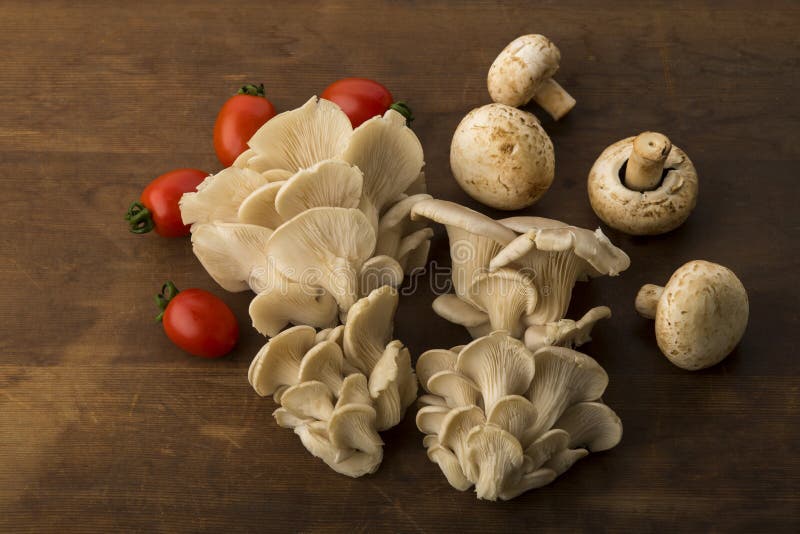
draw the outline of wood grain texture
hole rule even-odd
[[[797,356],[800,249],[797,185],[800,72],[799,6],[792,1],[668,2],[613,2],[614,8],[590,1],[514,2],[210,2],[85,2],[4,0],[0,5],[0,200],[5,228],[0,243],[0,532],[214,531],[397,532],[559,530],[624,531],[796,531],[800,529],[800,405],[800,360]],[[557,178],[550,192],[529,212],[587,227],[599,225],[587,201],[585,179],[596,156],[610,143],[646,129],[662,131],[690,155],[701,176],[699,207],[683,227],[663,237],[637,238],[606,232],[633,259],[629,272],[577,286],[570,313],[574,317],[594,305],[610,304],[615,317],[598,325],[593,342],[585,347],[611,375],[606,400],[624,420],[625,436],[617,448],[582,461],[552,485],[507,503],[485,503],[450,488],[436,466],[428,461],[411,417],[384,435],[386,457],[378,474],[356,481],[337,475],[307,453],[293,434],[274,424],[271,401],[257,397],[246,382],[246,366],[264,340],[247,328],[235,353],[219,362],[190,358],[171,346],[153,320],[152,296],[164,280],[212,290],[228,302],[246,327],[248,294],[223,294],[192,256],[189,241],[132,236],[121,217],[148,179],[179,165],[217,170],[210,134],[216,112],[229,93],[245,81],[264,81],[277,108],[293,108],[340,76],[376,77],[413,105],[432,195],[480,208],[458,189],[447,168],[450,136],[466,111],[488,101],[485,74],[496,53],[514,36],[542,32],[558,43],[564,59],[557,79],[579,101],[576,109],[558,124],[534,107],[556,146]],[[632,300],[642,282],[663,283],[676,267],[696,257],[732,267],[749,290],[752,319],[736,353],[715,368],[692,374],[675,368],[657,352],[651,324],[636,316]],[[467,333],[435,316],[429,307],[434,294],[425,287],[401,301],[395,333],[414,353],[466,342]],[[439,227],[430,259],[448,264],[446,238]]]

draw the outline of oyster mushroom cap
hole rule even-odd
[[[546,468],[551,469],[559,476],[568,470],[579,460],[585,457],[589,454],[588,450],[582,448],[576,449],[571,449],[567,448],[554,455],[544,466]]]
[[[308,277],[316,279],[311,282],[322,287],[335,298],[340,309],[346,313],[358,297],[359,273],[363,264],[372,254],[375,244],[375,233],[360,210],[335,207],[318,207],[302,212],[276,229],[267,243],[266,254],[280,271],[288,277],[302,281]]]
[[[532,469],[537,469],[543,466],[555,456],[562,451],[567,449],[570,438],[569,433],[561,429],[551,429],[540,436],[525,448],[525,456],[529,458]]]
[[[466,346],[459,354],[456,366],[458,371],[474,381],[479,387],[487,413],[492,411],[494,405],[499,399],[508,395],[517,395],[526,393],[534,377],[534,358],[520,340],[510,337],[506,331],[498,331],[474,341]]]
[[[451,450],[456,456],[466,477],[473,481],[476,477],[475,465],[467,458],[467,437],[472,429],[485,423],[485,417],[483,411],[476,406],[462,406],[453,409],[447,414],[441,424],[441,428],[438,439],[441,444]]]
[[[529,324],[543,324],[561,319],[566,315],[575,281],[602,275],[615,276],[629,267],[631,261],[625,252],[613,245],[600,229],[592,231],[572,226],[563,226],[529,230],[512,241],[495,255],[489,263],[489,270],[493,271],[511,265],[517,265],[535,280],[540,291],[535,311],[526,318]]]
[[[373,402],[369,392],[368,381],[365,375],[359,373],[355,373],[345,377],[342,384],[336,406],[338,408],[350,404],[355,404],[371,406]]]
[[[401,240],[406,235],[425,228],[424,222],[412,221],[410,216],[412,208],[419,202],[432,199],[431,195],[425,194],[417,194],[404,198],[393,205],[380,217],[376,249],[376,253],[395,256]]]
[[[411,220],[427,219],[445,225],[448,234],[452,267],[452,279],[456,294],[470,304],[476,305],[470,298],[469,289],[479,275],[486,271],[492,258],[506,245],[518,237],[515,232],[481,213],[452,202],[434,199],[417,202],[412,208]]]
[[[667,172],[655,189],[643,191],[628,188],[620,177],[622,167],[631,159],[636,137],[629,137],[611,145],[601,153],[589,173],[588,190],[591,206],[601,220],[617,230],[634,235],[655,235],[669,232],[684,223],[696,205],[698,192],[698,177],[694,166],[684,151],[673,144],[661,167]]]
[[[450,408],[445,406],[430,405],[422,407],[417,413],[416,418],[416,423],[419,430],[424,433],[430,435],[438,435],[445,417],[450,412]]]
[[[367,296],[373,291],[383,286],[397,287],[402,283],[404,276],[403,268],[395,259],[390,256],[384,255],[377,255],[365,261],[362,266],[360,273],[359,287],[361,295]]]
[[[193,252],[210,276],[226,291],[237,292],[271,283],[273,279],[267,261],[267,244],[273,233],[270,229],[255,225],[213,222],[195,225],[191,236]]]
[[[301,362],[305,354],[315,345],[315,329],[308,326],[297,326],[287,329],[274,337],[262,347],[253,359],[248,372],[248,380],[251,385],[260,396],[272,395],[280,386],[292,386],[298,383],[298,378]]]
[[[283,220],[288,220],[306,210],[316,207],[332,207],[357,208],[362,194],[363,176],[360,170],[344,161],[336,160],[324,160],[306,169],[300,170],[284,183],[274,199],[274,208]]]
[[[304,356],[300,364],[298,375],[298,379],[301,383],[314,381],[324,384],[334,395],[339,396],[343,383],[342,370],[344,357],[340,346],[332,341],[323,341],[315,344]]]
[[[376,412],[373,407],[361,404],[348,404],[336,408],[333,413],[328,424],[329,439],[334,446],[340,449],[354,449],[370,454],[375,454],[382,449],[383,443],[376,430]]]
[[[273,229],[278,227],[285,220],[277,213],[275,205],[275,199],[279,191],[286,182],[282,181],[267,183],[250,193],[240,204],[238,208],[237,217],[238,221],[242,223],[258,225]]]
[[[422,146],[413,131],[406,126],[406,118],[398,112],[390,109],[381,117],[373,117],[354,130],[340,158],[358,167],[363,172],[363,193],[360,206],[377,233],[378,219],[385,206],[396,198],[417,180],[424,163]]]
[[[446,447],[442,446],[436,439],[433,442],[428,444],[427,449],[428,458],[439,466],[451,486],[460,491],[464,491],[470,488],[473,484],[465,475],[462,469],[459,461],[455,454]]]
[[[416,368],[416,373],[420,383],[426,391],[428,391],[427,384],[431,376],[441,371],[455,371],[456,367],[457,353],[446,349],[431,349],[420,355],[417,361]]]
[[[248,144],[259,159],[259,169],[280,169],[294,174],[301,169],[308,168],[320,161],[336,157],[343,152],[353,131],[349,119],[337,105],[329,101],[313,96],[302,107],[278,114],[266,123],[253,135]]]
[[[301,418],[313,419],[326,421],[329,420],[334,409],[334,399],[330,388],[321,382],[317,381],[301,382],[288,388],[283,394],[281,398],[281,403],[282,407]]]
[[[289,428],[293,429],[301,425],[308,424],[314,421],[314,419],[306,417],[302,417],[282,407],[277,409],[272,413],[278,425],[284,428]]]
[[[594,452],[607,450],[614,447],[620,442],[622,435],[622,423],[614,411],[606,405],[599,402],[581,402],[573,405],[564,412],[555,424],[556,428],[565,430],[570,435],[569,448],[576,448],[582,447]]]
[[[289,280],[281,275],[274,268],[266,267],[274,272],[274,276],[270,278],[270,285],[266,288],[253,288],[259,290],[249,306],[249,314],[254,328],[263,335],[270,336],[275,336],[290,323],[297,325],[308,325],[317,328],[331,327],[336,324],[338,316],[338,307],[333,297],[321,288],[306,286]],[[265,278],[259,277],[260,281]]]
[[[536,409],[528,399],[519,395],[509,395],[500,398],[492,407],[487,414],[487,422],[494,424],[513,435],[520,443],[524,449],[528,444],[524,439],[527,429],[534,425],[538,416]]]
[[[487,313],[491,330],[507,330],[512,337],[519,338],[523,335],[524,327],[522,321],[523,317],[534,313],[538,297],[538,293],[532,279],[523,272],[508,268],[502,268],[492,272],[480,274],[470,288],[471,300],[475,302],[479,309]]]
[[[531,472],[523,473],[517,481],[508,484],[499,495],[500,499],[505,500],[509,500],[514,498],[529,490],[539,488],[551,483],[558,475],[553,469],[547,468],[542,468]]]
[[[449,321],[464,326],[474,338],[481,337],[491,332],[492,330],[489,320],[489,315],[453,294],[444,294],[439,296],[432,302],[432,308],[436,314]]]
[[[377,415],[376,426],[379,431],[386,430],[398,424],[404,415],[406,410],[416,398],[417,390],[417,381],[411,366],[411,359],[408,349],[404,347],[401,342],[395,340],[388,344],[383,354],[374,367],[368,381],[370,395],[374,399]]]
[[[371,454],[358,451],[352,452],[345,460],[337,461],[337,457],[342,454],[342,450],[334,446],[330,441],[325,422],[319,421],[314,423],[299,425],[294,430],[307,450],[313,455],[321,459],[336,472],[355,478],[368,474],[374,473],[378,468],[382,460],[382,448]]]
[[[531,216],[515,216],[496,220],[502,225],[520,234],[523,234],[532,229],[558,228],[570,226],[566,223],[556,220],[547,218]]]
[[[469,462],[475,466],[477,477],[475,481],[475,490],[479,499],[496,500],[507,485],[513,482],[523,462],[523,451],[518,440],[508,432],[494,425],[488,424],[475,427],[469,433],[466,439]]]
[[[430,377],[427,383],[428,390],[432,394],[443,398],[447,406],[454,408],[477,405],[480,399],[480,390],[478,384],[469,378],[457,372],[445,370],[437,373]]]
[[[249,148],[237,157],[233,164],[234,167],[251,170],[261,174],[266,181],[270,182],[281,181],[285,181],[293,175],[292,171],[281,169],[269,168],[270,163],[268,158],[264,158],[251,148]]]
[[[372,291],[368,296],[361,299],[354,304],[349,313],[343,330],[343,343],[345,356],[348,362],[361,372],[367,375],[371,374],[375,366],[384,353],[386,346],[392,337],[395,313],[398,303],[398,292],[390,286],[382,286]]]
[[[179,201],[182,221],[185,225],[214,222],[238,222],[238,209],[243,200],[254,191],[266,184],[267,180],[260,174],[251,170],[232,167],[228,167],[216,174],[209,176],[197,187],[197,191],[185,193]]]
[[[691,370],[703,369],[717,364],[730,354],[742,338],[749,319],[749,305],[747,293],[742,283],[731,270],[721,265],[696,259],[685,264],[675,271],[664,288],[651,285],[643,286],[636,298],[636,309],[643,316],[655,319],[656,340],[661,351],[672,363],[684,369]]]
[[[450,167],[457,182],[466,193],[479,202],[500,210],[515,210],[530,206],[539,200],[553,183],[555,166],[553,144],[537,119],[533,114],[503,104],[493,103],[472,110],[462,119],[452,138],[450,152]]]
[[[602,319],[611,317],[611,309],[605,306],[601,306],[590,309],[580,320],[563,319],[541,325],[531,325],[525,330],[524,341],[527,348],[534,352],[546,346],[558,346],[570,348],[579,346],[591,340],[590,334],[596,322]]]
[[[608,375],[594,359],[577,351],[561,347],[545,347],[534,353],[533,358],[536,370],[527,393],[539,415],[536,425],[528,429],[530,439],[536,438],[545,431],[551,428],[568,407],[580,402],[597,400],[601,397],[608,384]]]
[[[561,57],[559,49],[544,35],[531,34],[518,37],[506,46],[493,62],[489,70],[487,81],[489,92],[493,101],[519,108],[534,99],[557,121],[573,108],[576,102],[552,77],[558,69]]]

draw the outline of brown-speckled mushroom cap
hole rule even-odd
[[[474,109],[467,114],[456,129],[451,143],[450,162],[452,172],[459,185],[473,198],[489,206],[504,210],[514,210],[532,205],[549,189],[554,177],[554,152],[552,142],[533,114],[506,105],[494,103]]]
[[[741,339],[748,321],[749,309],[747,293],[741,282],[731,270],[718,264],[696,259],[687,263],[675,271],[663,289],[650,285],[644,286],[637,297],[637,309],[643,316],[654,315],[656,336],[659,348],[670,361],[683,369],[696,370],[712,366],[723,360],[735,347]],[[654,305],[655,313],[651,313]]]
[[[630,157],[635,137],[629,137],[609,146],[597,159],[590,172],[588,180],[588,192],[591,205],[598,217],[611,227],[631,235],[655,235],[668,232],[683,224],[695,207],[698,193],[698,178],[695,168],[687,155],[679,148],[673,145],[664,164],[667,174],[656,189],[641,192],[627,188],[620,177],[620,171]]]

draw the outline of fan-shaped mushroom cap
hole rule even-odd
[[[432,349],[421,354],[417,360],[416,369],[417,376],[420,383],[426,391],[428,391],[427,382],[435,374],[441,371],[455,371],[455,367],[458,353],[444,349]]]
[[[239,206],[248,195],[267,183],[266,179],[258,173],[247,169],[241,169],[234,167],[227,167],[215,175],[208,176],[197,188],[196,192],[184,193],[179,202],[183,224],[192,224],[214,222],[237,222]]]
[[[563,319],[541,325],[531,325],[525,330],[524,341],[527,348],[534,352],[546,346],[558,346],[570,348],[577,347],[591,340],[590,334],[596,322],[602,319],[611,317],[611,309],[602,305],[591,309],[579,320]]]
[[[310,271],[314,271],[315,284],[323,287],[335,298],[341,310],[347,312],[358,297],[359,273],[362,265],[372,254],[375,244],[375,234],[365,217],[359,210],[333,207],[321,207],[310,209],[294,217],[275,230],[267,244],[266,251],[278,270],[292,279],[305,280]]]
[[[615,275],[629,267],[630,259],[622,250],[614,246],[600,230],[593,231],[571,226],[531,229],[508,244],[491,259],[489,269],[493,271],[512,264],[518,265],[525,269],[536,282],[540,292],[535,312],[527,317],[529,324],[543,324],[563,318],[567,310],[575,282],[588,276]]]
[[[376,254],[383,254],[388,255],[396,259],[406,273],[411,273],[414,269],[421,268],[427,261],[427,256],[433,231],[420,221],[412,221],[410,217],[411,210],[416,203],[431,199],[431,195],[423,194],[417,194],[402,199],[390,207],[381,217],[379,221]]]
[[[260,156],[257,152],[252,149],[247,149],[234,161],[233,166],[238,168],[251,170],[261,174],[264,179],[269,182],[284,181],[289,179],[294,173],[291,171],[283,169],[276,169],[269,167],[270,163],[269,158]]]
[[[380,431],[388,429],[399,423],[408,408],[416,398],[417,390],[417,381],[412,369],[409,351],[398,341],[393,341],[387,345],[382,356],[375,365],[369,378],[369,387],[370,395],[374,400],[377,414],[376,427]]]
[[[532,229],[558,228],[571,226],[566,223],[556,220],[547,218],[531,216],[515,216],[496,220],[502,225],[520,234],[523,234]]]
[[[460,491],[464,491],[470,488],[473,484],[467,479],[455,454],[447,448],[441,445],[437,440],[435,440],[427,446],[427,454],[429,459],[438,465],[452,487]]]
[[[314,421],[314,418],[302,417],[290,411],[282,407],[277,409],[272,413],[278,425],[284,428],[291,428],[293,429],[301,425],[308,424]]]
[[[361,404],[348,404],[335,408],[328,425],[329,439],[334,446],[341,449],[355,449],[373,455],[382,449],[383,443],[376,430],[376,410],[370,406]]]
[[[487,424],[475,427],[470,432],[467,437],[468,458],[470,463],[476,466],[477,476],[475,483],[475,490],[479,499],[496,500],[500,495],[506,485],[510,485],[523,463],[523,451],[518,440],[508,432],[496,426]]]
[[[312,97],[302,107],[279,114],[267,122],[253,135],[248,144],[259,157],[259,167],[263,169],[282,169],[294,173],[301,169],[308,168],[320,161],[333,158],[342,153],[352,132],[352,127],[348,118],[337,105],[329,101]]]
[[[318,381],[301,382],[288,388],[281,397],[281,403],[282,407],[301,418],[307,418],[326,421],[329,420],[334,409],[334,404],[333,395],[329,387]]]
[[[398,295],[396,290],[388,286],[383,286],[371,292],[369,296],[361,299],[351,308],[344,328],[343,343],[346,360],[364,374],[370,375],[378,361],[384,353],[385,348],[392,336],[394,315],[398,304]]]
[[[499,496],[501,500],[509,500],[518,496],[527,491],[545,486],[553,481],[557,477],[557,473],[553,469],[547,468],[542,468],[531,472],[525,473],[515,482],[508,483]]]
[[[620,177],[621,168],[631,159],[635,137],[629,137],[611,145],[600,155],[589,173],[588,188],[590,203],[597,216],[613,228],[632,235],[653,235],[668,232],[683,224],[695,207],[698,193],[698,179],[696,170],[688,156],[679,148],[673,145],[663,164],[666,174],[655,189],[646,191],[628,189]]]
[[[576,462],[589,454],[588,450],[582,448],[578,449],[571,449],[567,448],[554,455],[544,466],[546,468],[551,469],[555,472],[556,476],[559,476],[571,468]]]
[[[364,296],[368,295],[373,291],[383,286],[397,287],[402,283],[404,275],[403,269],[397,261],[390,256],[384,255],[377,255],[365,261],[361,268],[359,286],[361,295]]]
[[[531,402],[524,397],[517,395],[509,395],[500,398],[492,407],[487,414],[487,422],[494,424],[510,433],[521,442],[523,448],[528,445],[524,438],[527,430],[534,425],[538,416],[535,408]]]
[[[450,166],[454,177],[463,190],[476,200],[494,208],[505,210],[515,210],[530,206],[541,198],[553,183],[555,166],[553,145],[549,137],[533,114],[502,104],[493,103],[472,110],[462,119],[453,136],[450,149]]]
[[[531,438],[535,438],[543,432],[551,428],[553,424],[570,405],[585,401],[594,401],[601,397],[608,383],[608,376],[601,366],[592,358],[582,353],[561,347],[545,347],[534,353],[533,358],[536,369],[528,394],[539,415],[536,426],[528,430]]]
[[[534,361],[531,353],[526,349],[521,341],[508,336],[507,332],[499,331],[474,341],[465,347],[459,355],[456,364],[458,371],[476,382],[483,397],[484,407],[490,413],[494,405],[502,396],[525,394],[534,376]],[[434,376],[429,382],[429,387],[433,385]]]
[[[270,336],[275,336],[290,323],[297,325],[306,325],[318,328],[330,327],[336,324],[338,316],[338,307],[333,297],[321,288],[310,287],[289,280],[278,273],[272,267],[267,268],[275,272],[275,276],[271,278],[271,286],[264,288],[255,287],[258,293],[249,305],[249,314],[254,328],[263,335]]]
[[[258,225],[273,229],[278,227],[284,220],[278,213],[275,206],[276,196],[286,181],[279,181],[265,184],[252,192],[239,204],[237,217],[239,222],[249,224]]]
[[[344,161],[336,160],[324,160],[306,169],[302,169],[292,176],[278,192],[274,202],[275,208],[283,220],[288,220],[302,212],[315,207],[332,207],[357,208],[362,194],[363,177],[360,170]]]
[[[434,434],[438,435],[441,429],[442,423],[446,415],[450,412],[450,408],[445,406],[429,405],[431,406],[424,406],[417,412],[416,419],[416,423],[419,430],[426,434]]]
[[[360,206],[377,232],[378,228],[378,218],[384,207],[411,186],[418,177],[424,163],[422,147],[414,132],[406,126],[406,118],[395,110],[389,110],[381,117],[375,117],[365,122],[353,131],[346,148],[341,156],[342,159],[358,167],[363,173],[363,193]]]
[[[444,399],[447,405],[453,408],[464,406],[477,405],[480,399],[480,390],[478,385],[472,380],[457,372],[451,371],[441,371],[431,376],[428,382],[428,388],[431,393]]]
[[[467,437],[472,429],[485,423],[485,417],[483,411],[476,406],[462,406],[451,410],[442,421],[438,439],[441,444],[454,452],[460,463],[464,473],[470,480],[474,480],[475,471],[474,466],[467,457]]]
[[[516,233],[490,218],[480,213],[455,203],[447,201],[433,199],[417,202],[412,209],[411,216],[412,220],[427,219],[445,225],[449,237],[452,266],[452,279],[456,294],[470,304],[476,305],[470,298],[469,289],[479,275],[486,271],[492,258],[506,245],[516,238]]]
[[[471,300],[475,302],[479,309],[487,313],[491,330],[507,330],[512,337],[520,338],[525,330],[522,321],[523,316],[534,314],[538,293],[532,279],[519,270],[504,268],[493,272],[480,274],[470,288]]]
[[[267,244],[273,232],[266,227],[236,223],[221,223],[215,222],[196,225],[192,233],[193,252],[210,276],[224,289],[231,292],[237,292],[272,283],[272,274],[267,263]]]
[[[489,334],[492,330],[488,314],[482,311],[453,294],[443,294],[434,299],[432,307],[436,314],[449,321],[464,326],[473,338],[481,337]]]
[[[315,341],[315,329],[308,326],[297,326],[288,329],[274,337],[262,347],[253,360],[248,371],[248,379],[251,385],[260,396],[272,395],[279,386],[292,386],[298,383],[298,377],[303,356],[311,349]]]
[[[620,442],[622,435],[622,424],[619,418],[613,410],[604,404],[597,402],[580,402],[567,409],[555,424],[556,428],[564,429],[570,436],[569,448],[584,447],[590,451],[595,452],[607,450],[614,447]]]
[[[655,319],[655,328],[658,345],[663,354],[674,364],[684,369],[695,370],[712,366],[723,360],[741,340],[747,325],[749,316],[749,305],[747,293],[741,282],[731,270],[721,265],[696,259],[685,264],[675,271],[664,288],[648,284],[642,287],[636,299],[636,308],[642,316]]]
[[[355,478],[375,472],[378,468],[382,460],[382,448],[378,448],[375,453],[368,453],[357,451],[349,454],[347,458],[337,462],[337,457],[341,455],[343,451],[332,444],[327,431],[325,422],[319,421],[314,423],[299,425],[294,430],[301,440],[306,449],[316,457],[320,458],[336,472]]]
[[[359,404],[372,406],[373,402],[369,392],[368,381],[365,375],[356,372],[345,377],[342,384],[336,406],[338,408],[348,404]]]
[[[552,458],[560,452],[568,448],[570,436],[566,431],[559,429],[551,429],[540,436],[525,448],[525,456],[529,458],[532,469],[537,469],[543,466]]]
[[[317,381],[326,385],[333,395],[339,395],[343,382],[342,372],[343,360],[343,353],[339,345],[332,341],[322,341],[313,346],[305,355],[300,364],[298,378],[299,382]]]

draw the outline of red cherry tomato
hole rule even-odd
[[[271,102],[265,98],[264,87],[262,83],[260,86],[246,85],[239,89],[238,93],[224,103],[217,117],[214,128],[214,146],[219,161],[226,167],[232,165],[236,158],[247,149],[247,142],[262,125],[275,116],[275,109]]]
[[[162,292],[156,298],[158,305],[164,311],[156,318],[162,321],[165,333],[174,344],[193,355],[206,358],[216,358],[224,355],[232,350],[238,339],[238,325],[232,311],[221,299],[206,291],[199,289],[178,290],[173,283],[168,281],[162,288]]]
[[[411,111],[403,102],[394,103],[391,93],[385,86],[373,80],[362,78],[344,78],[329,85],[322,93],[321,98],[334,102],[342,109],[349,118],[353,127],[357,127],[367,120],[377,115],[382,115],[390,108],[395,109],[406,117],[407,121],[411,122],[413,118]]]
[[[139,201],[132,204],[124,218],[129,222],[131,232],[141,234],[154,230],[160,235],[166,237],[178,237],[190,234],[190,227],[183,224],[179,206],[179,201],[184,193],[195,191],[198,185],[207,177],[209,173],[196,169],[190,169],[186,168],[173,170],[154,179],[143,191]]]

